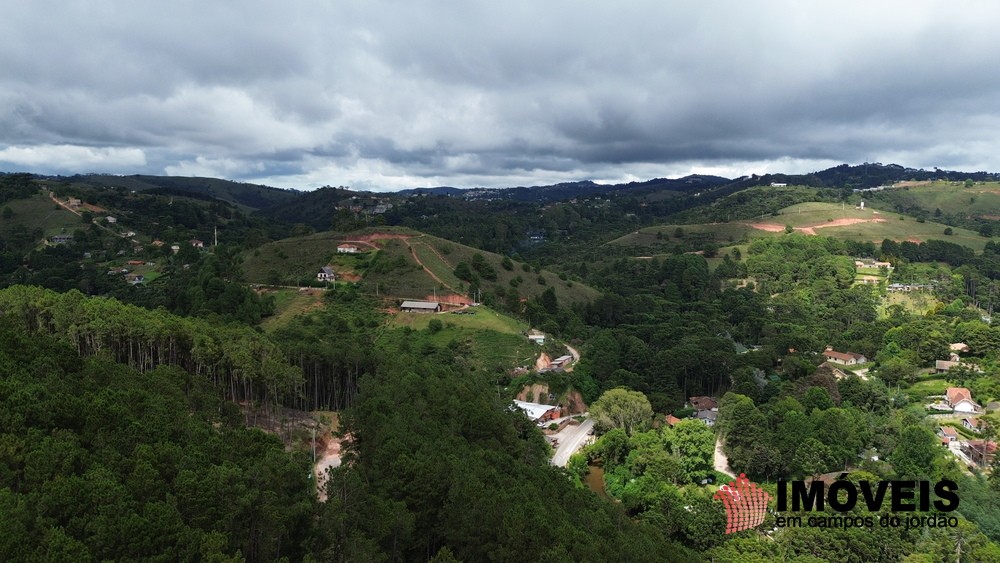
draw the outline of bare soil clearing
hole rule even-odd
[[[879,217],[873,217],[872,219],[850,218],[842,218],[824,222],[809,226],[801,227],[795,227],[794,231],[809,235],[816,236],[816,229],[839,227],[848,226],[863,223],[879,223],[886,222],[886,219]],[[749,226],[755,229],[770,232],[783,232],[786,227],[775,223],[750,223]]]

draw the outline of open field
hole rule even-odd
[[[413,313],[400,313],[395,315],[389,324],[389,328],[395,328],[408,327],[415,330],[421,330],[426,329],[431,319],[437,319],[447,324],[451,324],[457,327],[470,330],[488,330],[506,334],[520,334],[530,328],[525,324],[485,307],[481,306],[466,309],[474,314],[460,314],[447,313],[439,314]]]
[[[754,233],[754,229],[744,222],[732,222],[730,223],[718,223],[679,225],[674,224],[646,227],[608,242],[607,244],[620,245],[653,246],[661,245],[665,248],[679,242],[688,242],[693,239],[699,242],[722,244],[737,242],[744,240],[750,235],[759,235]],[[681,230],[679,234],[677,229]]]
[[[928,378],[921,378],[904,392],[913,400],[923,401],[926,397],[934,395],[943,395],[947,388],[952,385],[942,377],[933,376]]]
[[[484,306],[479,306],[466,309],[474,314],[443,313],[439,314],[411,313],[400,313],[393,316],[379,339],[388,345],[401,338],[413,338],[413,347],[429,344],[439,347],[458,345],[465,348],[460,353],[465,360],[479,367],[489,369],[501,367],[505,370],[520,366],[532,365],[542,348],[528,340],[523,333],[529,329],[528,325]],[[436,332],[427,329],[430,321],[435,319],[442,322],[442,328]],[[409,328],[412,332],[403,331]]]
[[[908,312],[919,315],[923,315],[935,307],[938,302],[930,293],[921,292],[901,293],[894,292],[887,293],[879,307],[879,313],[886,317],[889,306],[900,305],[904,307]]]

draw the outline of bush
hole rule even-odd
[[[441,320],[437,319],[431,319],[428,323],[428,330],[432,333],[437,333],[443,329],[443,324]]]

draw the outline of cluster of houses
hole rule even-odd
[[[945,373],[956,367],[961,366],[974,372],[981,373],[982,369],[977,364],[963,361],[959,355],[960,352],[968,352],[969,348],[967,344],[963,343],[952,343],[950,346],[949,360],[935,360],[935,371],[940,374]]]
[[[891,292],[902,293],[914,291],[930,291],[934,288],[932,284],[914,284],[892,283],[887,286],[887,290]]]
[[[942,444],[949,447],[953,444],[957,444],[958,448],[966,458],[974,464],[984,468],[991,465],[996,454],[997,444],[994,440],[976,439],[964,440],[956,428],[951,426],[940,426],[937,432]],[[952,387],[947,389],[945,396],[945,402],[955,413],[976,414],[983,412],[983,408],[972,399],[970,390],[963,387]],[[985,424],[978,417],[966,416],[961,419],[962,427],[972,432],[981,433],[985,430]]]
[[[714,426],[718,415],[718,401],[714,397],[702,396],[693,396],[688,399],[687,405],[696,411],[693,418],[701,421],[710,427]],[[672,427],[682,420],[670,414],[665,419],[667,424]]]
[[[316,275],[317,281],[324,282],[334,282],[336,279],[336,272],[328,265],[321,268]],[[338,254],[356,254],[362,252],[357,245],[346,243],[338,245],[336,250]]]
[[[351,201],[349,205],[339,205],[335,207],[335,210],[347,209],[352,213],[356,215],[380,215],[385,213],[392,209],[395,205],[391,200],[386,198],[370,197],[366,199],[358,196],[351,196]]]

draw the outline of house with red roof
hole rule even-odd
[[[854,365],[866,363],[867,359],[864,355],[852,352],[841,352],[833,350],[832,347],[828,346],[823,354],[827,361],[843,365]]]
[[[945,398],[945,402],[952,408],[954,412],[975,413],[981,412],[982,407],[972,400],[971,393],[967,388],[961,387],[949,387],[946,391]]]

